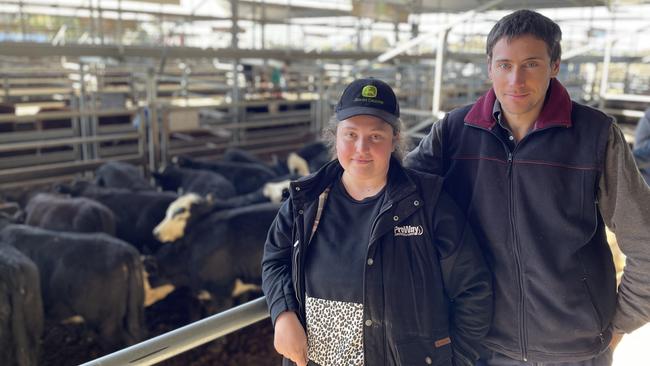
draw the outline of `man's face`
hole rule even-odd
[[[507,120],[511,122],[515,119],[533,123],[541,111],[549,84],[551,78],[556,77],[559,71],[559,60],[551,62],[546,43],[542,40],[530,35],[526,35],[512,39],[502,38],[493,46],[492,57],[488,59],[488,74],[493,83],[494,90]]]

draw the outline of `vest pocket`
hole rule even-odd
[[[452,351],[450,338],[446,335],[441,335],[440,337],[432,338],[410,338],[396,343],[397,355],[399,361],[398,365],[402,366],[421,365],[452,365]]]
[[[591,305],[591,309],[593,310],[594,316],[596,320],[596,324],[598,324],[598,330],[602,332],[604,328],[603,323],[603,318],[600,314],[600,312],[596,306],[596,304],[594,301],[594,296],[591,291],[587,282],[587,278],[586,277],[582,279],[582,283],[584,286],[586,291],[589,298],[589,302]],[[601,333],[600,337],[602,342],[602,333]]]

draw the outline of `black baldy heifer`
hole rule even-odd
[[[169,205],[166,211],[165,218],[154,228],[153,233],[156,238],[163,242],[171,242],[183,236],[186,227],[192,225],[195,221],[200,220],[208,213],[223,210],[245,207],[250,205],[270,202],[278,204],[288,197],[290,180],[266,183],[262,188],[257,191],[223,200],[217,199],[210,195],[203,197],[193,193],[189,193],[180,197]]]
[[[238,279],[244,282],[259,285],[261,281],[261,261],[264,244],[268,230],[277,213],[279,205],[267,203],[239,208],[213,212],[195,220],[192,216],[192,212],[197,212],[202,210],[189,208],[182,219],[187,223],[161,227],[158,233],[160,240],[173,242],[162,247],[156,255],[157,262],[160,279],[169,281],[177,287],[189,286],[197,293],[203,289],[210,293],[215,304],[219,309],[228,308],[232,303],[232,294]]]
[[[136,249],[120,240],[101,233],[90,234],[57,232],[23,225],[7,225],[0,233],[0,241],[19,250],[36,264],[40,272],[42,295],[46,318],[55,321],[62,321],[74,316],[81,316],[88,325],[100,334],[100,343],[107,351],[120,346],[133,344],[142,338],[144,292],[143,287],[143,269],[139,254]]]
[[[26,224],[51,230],[60,231],[85,232],[102,232],[114,236],[116,232],[116,228],[115,219],[112,211],[104,205],[96,201],[86,198],[70,198],[44,193],[39,193],[30,200],[26,208]]]
[[[122,188],[134,191],[152,191],[156,189],[143,177],[139,168],[131,164],[117,161],[110,161],[101,165],[95,172],[96,184],[103,187],[114,188]]]
[[[42,334],[44,321],[39,274],[37,267],[31,260],[14,248],[0,242],[0,365],[34,366],[38,364],[40,352],[40,338]]]
[[[239,162],[217,161],[200,161],[185,157],[175,157],[174,159],[178,166],[186,168],[207,170],[220,174],[233,183],[237,194],[244,194],[252,192],[260,188],[267,182],[278,176],[275,172],[265,164]]]
[[[333,158],[332,154],[328,146],[324,142],[316,141],[318,142],[313,142],[306,145],[297,151],[296,150],[296,154],[307,162],[309,167],[309,172],[315,172],[328,162]]]
[[[160,244],[151,233],[153,229],[165,216],[166,209],[179,196],[170,192],[134,192],[123,189],[115,189],[99,187],[86,181],[76,181],[69,185],[62,185],[58,188],[60,192],[76,196],[86,197],[97,201],[105,205],[113,212],[116,222],[116,236],[138,248],[142,253],[147,254],[157,250]]]
[[[184,168],[180,168],[172,166],[168,166],[157,173],[153,173],[154,178],[163,190],[176,191],[180,190],[183,193],[195,193],[204,196],[210,194],[217,198],[224,199],[232,197],[236,195],[236,190],[232,183],[220,174],[210,171]]]

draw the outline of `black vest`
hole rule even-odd
[[[494,126],[467,121],[471,106],[452,111],[442,123],[445,188],[451,193],[472,223],[494,275],[495,311],[492,328],[484,343],[486,347],[515,359],[544,362],[588,359],[607,347],[611,335],[608,328],[616,306],[616,290],[615,271],[597,201],[598,184],[604,160],[611,119],[595,109],[575,103],[564,106],[571,109],[571,122],[567,124],[552,124],[534,129],[511,152]]]

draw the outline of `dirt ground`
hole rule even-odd
[[[264,366],[276,366],[281,364],[281,360],[273,348],[273,332],[270,320],[266,319],[236,332],[157,364],[168,366],[202,366],[206,365],[233,366],[259,365]],[[105,354],[97,341],[96,333],[83,324],[62,324],[46,324],[42,345],[41,364],[47,366],[72,366],[93,360]],[[209,316],[212,312],[202,303],[182,293],[173,293],[165,299],[146,309],[146,326],[148,330],[148,338],[167,332],[192,322],[193,318]],[[262,294],[258,292],[245,294],[235,300],[237,305],[258,297]]]

